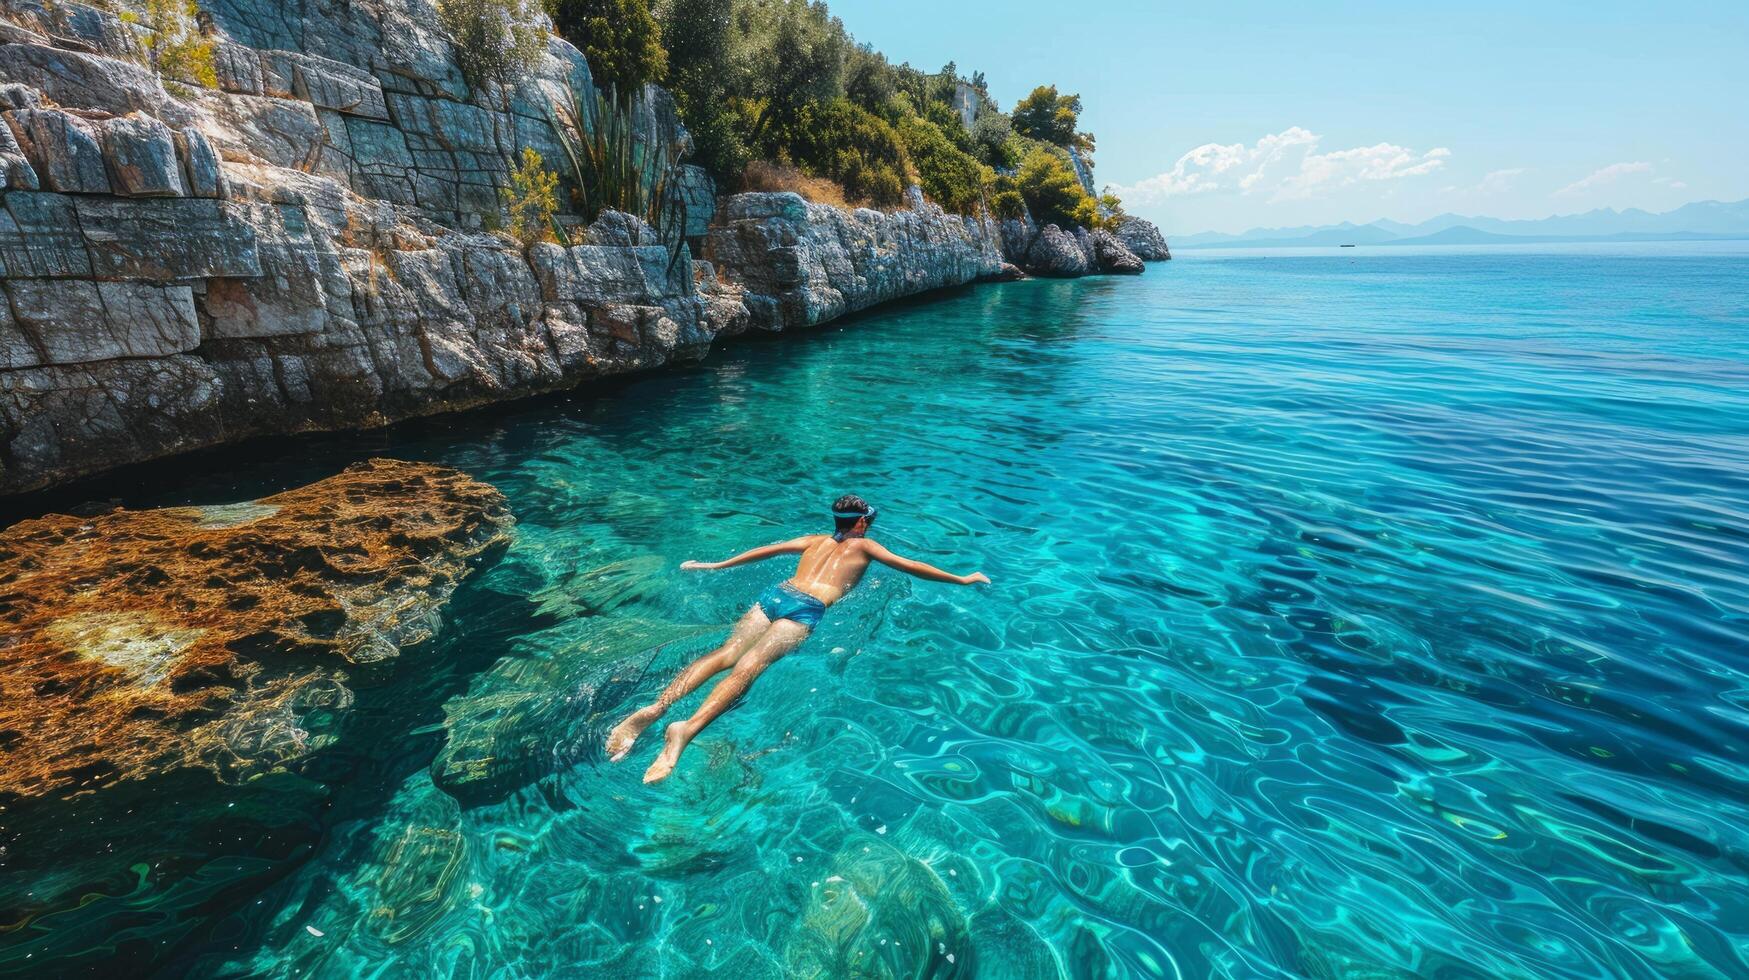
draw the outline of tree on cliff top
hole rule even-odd
[[[745,122],[732,104],[740,47],[733,31],[730,5],[722,0],[668,0],[662,12],[662,41],[668,56],[668,82],[678,109],[694,141],[696,162],[718,176],[739,175],[751,160],[744,138]]]
[[[549,31],[537,0],[441,0],[438,9],[440,26],[449,35],[459,65],[470,84],[477,86],[490,81],[499,85],[506,106],[509,100],[509,89],[530,75],[545,53]]]
[[[830,14],[824,3],[804,0],[763,0],[737,5],[738,33],[751,42],[745,69],[750,98],[758,104],[748,143],[761,148],[768,132],[791,132],[802,111],[811,104],[829,102],[842,94],[843,69],[849,38],[841,22]]]
[[[1075,144],[1077,135],[1076,130],[1082,105],[1079,95],[1060,95],[1055,86],[1039,86],[1017,104],[1011,115],[1014,130],[1024,136],[1065,147]]]
[[[647,0],[543,0],[557,32],[585,55],[597,86],[603,89],[612,88],[623,94],[634,95],[648,82],[659,82],[664,78],[668,63],[660,32]]]

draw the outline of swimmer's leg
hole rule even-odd
[[[662,716],[671,705],[690,694],[714,675],[733,666],[741,655],[771,623],[757,603],[738,621],[730,636],[722,646],[694,661],[673,680],[655,701],[630,715],[610,732],[606,745],[610,761],[617,762],[627,755],[642,732]]]
[[[798,647],[810,634],[810,628],[786,619],[774,622],[738,660],[729,676],[718,682],[695,714],[685,721],[673,723],[666,728],[664,749],[645,774],[644,781],[650,783],[666,778],[672,771],[683,751],[693,738],[740,698],[767,667]]]

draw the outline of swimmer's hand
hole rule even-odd
[[[986,584],[990,584],[990,579],[984,573],[978,572],[960,578],[960,584],[965,585]]]
[[[680,569],[685,570],[709,570],[718,567],[717,564],[701,562],[694,560],[688,560],[681,563]]]

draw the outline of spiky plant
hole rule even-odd
[[[678,259],[684,240],[687,207],[679,189],[682,172],[680,160],[681,140],[674,124],[660,112],[653,113],[657,130],[640,140],[636,123],[636,103],[631,97],[621,97],[615,87],[605,93],[595,89],[572,93],[569,125],[563,125],[555,118],[550,120],[574,173],[579,207],[586,221],[593,221],[603,210],[616,210],[636,216],[650,225],[670,248],[670,269]]]

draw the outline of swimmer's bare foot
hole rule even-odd
[[[610,732],[606,741],[606,748],[610,762],[618,762],[625,758],[630,752],[639,736],[660,716],[660,711],[647,707],[631,714]]]
[[[677,722],[669,725],[665,731],[665,745],[662,751],[645,773],[643,781],[647,784],[658,782],[668,777],[677,763],[681,753],[689,743],[689,736],[685,729],[686,722]]]

